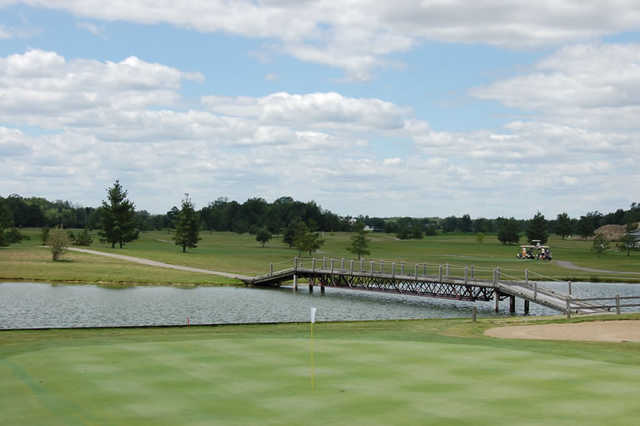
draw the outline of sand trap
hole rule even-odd
[[[618,342],[627,341],[640,342],[640,320],[627,320],[625,321],[603,321],[578,323],[517,326],[510,326],[488,329],[484,334],[488,336],[502,338],[536,339],[549,340],[603,341],[604,342]]]

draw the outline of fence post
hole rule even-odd
[[[443,274],[443,270],[442,265],[439,265],[439,270],[438,274],[439,278],[439,282],[442,282]]]
[[[418,264],[414,265],[414,277],[417,282],[418,276],[418,265],[416,265]]]
[[[340,268],[342,272],[343,271],[344,273],[345,269],[345,265],[344,258],[341,258],[341,264]]]
[[[568,294],[571,295],[572,295],[572,282],[570,281],[568,281]]]
[[[569,295],[566,299],[566,313],[567,319],[571,319],[571,310],[570,301],[571,297]]]
[[[270,263],[270,275],[273,275],[273,263]]]
[[[493,271],[493,286],[496,287],[497,283],[497,271],[495,268]]]
[[[401,263],[400,266],[400,275],[404,275],[404,268],[405,264],[403,263]]]
[[[298,256],[294,257],[294,271],[297,271],[298,263],[298,257],[296,257]]]
[[[621,314],[620,299],[620,294],[616,295],[616,314],[619,315]]]
[[[350,266],[349,273],[352,274],[353,274],[353,269],[354,261],[352,260],[350,260]]]
[[[392,273],[392,277],[395,277],[395,262],[392,262],[392,267],[391,271]]]
[[[465,286],[468,282],[468,266],[465,266],[464,275],[464,280]]]

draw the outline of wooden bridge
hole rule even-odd
[[[574,300],[570,295],[539,287],[536,281],[529,281],[527,270],[523,280],[509,279],[497,267],[489,272],[490,278],[476,278],[477,271],[473,266],[453,267],[446,265],[411,264],[382,261],[347,260],[322,257],[324,258],[295,258],[289,266],[275,270],[273,263],[266,274],[242,280],[247,284],[255,286],[279,286],[286,281],[293,281],[293,286],[297,291],[298,279],[305,278],[309,281],[309,292],[313,292],[314,286],[318,286],[323,294],[325,287],[331,287],[402,294],[468,301],[495,301],[495,311],[499,311],[499,302],[508,299],[510,312],[515,314],[517,297],[524,299],[524,313],[528,315],[531,302],[565,313],[569,316],[573,313],[594,313],[603,310],[582,301]],[[451,274],[453,268],[458,274]]]

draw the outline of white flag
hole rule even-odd
[[[311,307],[310,313],[311,323],[315,323],[316,310],[318,310],[314,307]]]

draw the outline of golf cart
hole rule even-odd
[[[520,259],[547,260],[550,261],[552,260],[552,254],[549,246],[541,245],[539,240],[532,240],[530,245],[521,245],[517,257]]]

